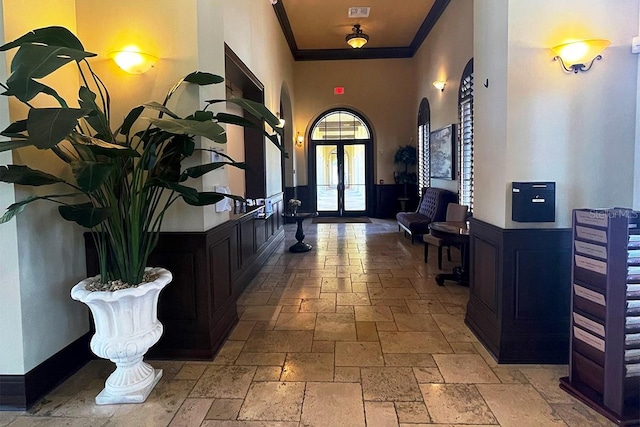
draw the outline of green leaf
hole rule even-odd
[[[100,139],[80,134],[74,133],[72,139],[76,147],[80,146],[89,150],[95,155],[102,155],[110,158],[123,157],[139,157],[140,155],[137,151],[127,146],[110,143]]]
[[[193,120],[166,118],[161,119],[147,118],[150,122],[159,128],[167,132],[176,134],[193,135],[202,136],[219,143],[226,143],[226,132],[222,126],[214,122],[202,122]]]
[[[14,203],[8,207],[5,213],[0,219],[0,223],[7,222],[17,215],[23,211],[27,204],[37,200],[49,200],[62,197],[68,197],[80,195],[82,193],[73,193],[71,194],[62,194],[43,196],[32,196],[25,199],[19,202]]]
[[[21,137],[25,138],[27,129],[27,119],[22,119],[24,120],[19,120],[11,124],[4,130],[0,134],[0,135],[10,137]]]
[[[61,108],[30,108],[27,120],[27,128],[29,135],[29,139],[33,145],[41,149],[45,149],[53,147],[66,138],[78,124],[78,119],[89,113],[89,110],[83,109]]]
[[[13,141],[4,141],[0,142],[0,152],[9,151],[15,149],[24,147],[32,145],[28,140],[15,140]]]
[[[52,46],[48,46],[37,44],[24,44],[18,50],[11,64],[11,70],[13,74],[22,75],[32,79],[37,79],[42,78],[70,62],[74,61],[78,62],[88,57],[96,56],[96,54],[66,47]]]
[[[213,120],[214,116],[213,112],[209,111],[205,111],[199,110],[194,113],[193,117],[189,117],[191,118],[198,121],[206,121]]]
[[[106,163],[86,161],[76,161],[71,163],[72,170],[79,186],[83,192],[90,193],[98,189],[109,177],[112,172],[116,169],[116,165],[112,163]]]
[[[11,42],[7,43],[0,47],[0,51],[5,51],[19,46],[26,43],[40,43],[52,46],[59,46],[71,48],[73,49],[84,50],[83,46],[77,37],[70,31],[66,28],[58,26],[51,26],[34,30]]]
[[[181,119],[178,115],[174,113],[163,105],[159,103],[155,102],[151,102],[143,104],[145,108],[147,108],[155,110],[168,115],[176,119]]]
[[[79,90],[79,106],[84,109],[93,110],[84,118],[87,122],[98,134],[105,135],[109,135],[110,133],[106,118],[102,110],[95,101],[97,97],[97,95],[85,86],[81,86]]]
[[[198,192],[197,195],[197,201],[184,200],[186,203],[193,206],[202,206],[214,204],[224,199],[225,197],[230,198],[235,200],[244,201],[243,197],[230,194],[225,194],[214,192]]]
[[[36,186],[49,185],[57,183],[65,183],[66,181],[50,174],[21,165],[9,165],[5,166],[0,166],[0,181],[8,183],[31,186]]]
[[[66,105],[66,102],[57,93],[54,89],[41,83],[22,75],[15,74],[10,77],[10,81],[7,81],[7,90],[2,94],[6,96],[14,96],[23,102],[28,102],[41,92],[52,96],[59,101],[61,105]]]
[[[253,116],[259,119],[264,120],[268,123],[271,128],[275,129],[279,127],[280,121],[272,112],[261,103],[241,98],[233,98],[235,99],[212,100],[204,101],[210,104],[225,102],[229,102],[241,106],[242,108]]]
[[[128,114],[123,122],[119,132],[123,135],[129,134],[131,128],[136,121],[140,116],[144,109],[144,106],[139,106],[132,109]]]
[[[190,187],[185,186],[159,178],[153,178],[148,181],[146,185],[160,187],[169,189],[176,192],[180,194],[187,203],[191,202],[196,204],[198,200],[198,194],[197,190]]]
[[[72,205],[67,205],[59,206],[58,209],[60,214],[65,220],[78,223],[78,224],[87,228],[92,228],[109,218],[112,214],[112,209],[103,207],[95,207],[89,202],[85,203]]]
[[[240,169],[246,169],[246,163],[230,162],[215,162],[187,168],[182,174],[191,178],[197,178],[202,176],[209,172],[220,168],[226,165],[230,165],[236,167]]]
[[[185,82],[191,83],[199,85],[206,85],[222,83],[225,79],[223,77],[209,73],[196,71],[191,73],[184,78]]]

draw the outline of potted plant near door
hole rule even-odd
[[[205,107],[183,118],[172,111],[172,97],[183,85],[206,85],[222,83],[222,77],[202,72],[193,72],[182,79],[170,90],[162,103],[152,102],[134,108],[117,128],[111,126],[110,98],[106,87],[86,59],[97,55],[86,51],[76,36],[63,27],[39,28],[0,47],[0,52],[18,48],[11,64],[11,74],[4,86],[4,95],[14,97],[28,107],[27,117],[13,123],[0,134],[10,139],[0,142],[0,152],[29,146],[53,152],[66,166],[71,173],[56,176],[25,165],[0,166],[0,181],[27,186],[56,186],[50,194],[39,193],[10,205],[0,219],[0,223],[10,220],[34,202],[47,201],[56,203],[61,217],[90,229],[99,255],[100,275],[80,282],[71,291],[72,297],[87,304],[92,311],[96,332],[91,341],[91,348],[98,356],[111,359],[117,367],[107,380],[104,389],[96,399],[97,404],[143,402],[162,374],[143,361],[144,354],[160,338],[163,328],[157,317],[157,302],[161,289],[172,280],[171,273],[161,268],[148,268],[147,259],[156,245],[166,211],[180,199],[191,206],[202,206],[216,203],[226,197],[238,199],[242,197],[198,190],[190,185],[191,181],[224,166],[245,167],[223,153],[198,143],[201,137],[217,143],[226,143],[225,124],[257,128],[281,150],[277,117],[261,104],[242,99],[206,101]],[[38,81],[66,65],[76,66],[79,74],[78,107],[73,107],[52,88]],[[258,119],[255,123],[242,117],[210,110],[212,106],[225,102],[233,102]],[[201,155],[203,151],[216,151],[224,160],[188,167],[182,164],[187,159]],[[31,102],[36,96],[51,101],[49,108],[34,107]],[[265,132],[262,121],[266,122],[275,133]]]
[[[416,148],[410,144],[405,146],[400,146],[394,156],[394,164],[404,164],[404,170],[394,172],[395,183],[404,185],[403,197],[407,199],[407,184],[415,184],[417,181],[417,176],[415,172],[409,172],[409,166],[415,165],[417,161],[417,155]]]

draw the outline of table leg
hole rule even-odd
[[[298,242],[290,247],[288,251],[295,253],[300,253],[310,251],[312,248],[312,246],[308,244],[303,242],[304,237],[305,237],[302,226],[303,219],[296,219],[297,223],[297,228],[295,236]]]
[[[445,280],[449,280],[458,282],[461,286],[469,286],[468,255],[468,245],[465,243],[460,246],[461,255],[461,259],[462,265],[454,267],[452,273],[440,274],[436,275],[436,283],[440,286],[444,286]]]

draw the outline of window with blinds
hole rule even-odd
[[[458,161],[459,204],[468,205],[471,213],[473,211],[474,185],[473,126],[473,59],[471,59],[465,68],[461,79],[459,99],[459,107],[460,131],[458,143]]]
[[[418,190],[419,196],[422,188],[430,186],[430,143],[429,139],[430,125],[430,107],[427,99],[423,98],[419,107],[418,120]]]

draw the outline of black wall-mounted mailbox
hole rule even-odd
[[[555,222],[555,182],[512,182],[512,220],[518,222]]]

